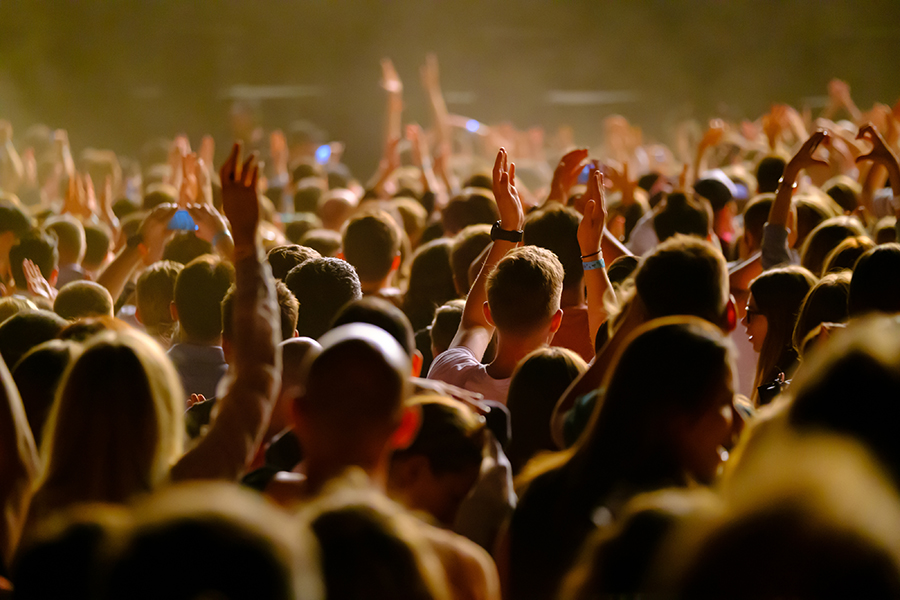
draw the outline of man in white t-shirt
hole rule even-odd
[[[511,375],[519,361],[530,352],[548,343],[560,325],[563,314],[560,305],[564,273],[560,262],[551,251],[532,246],[518,247],[521,242],[524,223],[524,212],[515,187],[515,166],[508,166],[506,151],[501,148],[494,167],[493,188],[501,218],[491,231],[493,242],[484,264],[469,293],[459,328],[448,350],[436,357],[427,376],[482,394],[486,400],[493,400],[505,404]],[[493,361],[485,366],[481,361],[496,327],[497,331],[497,352]]]

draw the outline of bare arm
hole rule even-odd
[[[584,281],[587,299],[589,328],[592,346],[599,329],[608,316],[604,302],[604,297],[612,288],[605,266],[599,267],[597,260],[602,264],[603,256],[601,249],[601,241],[607,216],[602,173],[596,170],[591,175],[588,184],[587,199],[584,209],[584,214],[578,228],[577,234],[584,267]]]
[[[257,237],[259,210],[257,195],[258,167],[254,154],[241,166],[240,147],[237,143],[222,169],[223,208],[233,230],[235,277],[234,314],[234,354],[224,395],[219,399],[219,412],[206,434],[195,447],[187,452],[171,470],[172,480],[197,479],[218,479],[237,480],[252,461],[268,424],[280,383],[280,358],[277,352],[279,326],[273,281]]]
[[[468,294],[459,328],[450,347],[464,346],[470,349],[476,357],[481,358],[490,340],[494,328],[486,319],[483,307],[487,297],[485,285],[489,273],[505,254],[517,246],[513,241],[495,240],[491,245],[484,263]],[[494,192],[501,218],[501,228],[510,231],[522,231],[524,224],[524,212],[515,187],[515,164],[509,164],[506,150],[501,148],[497,156],[493,171],[493,182]]]
[[[24,179],[24,167],[20,157],[12,141],[12,127],[9,122],[0,120],[0,189],[10,192],[15,192]]]
[[[0,522],[0,559],[8,567],[19,539],[25,520],[34,482],[37,478],[40,470],[39,459],[33,436],[28,424],[23,404],[6,364],[0,358],[0,388],[3,398],[0,402],[0,488],[3,516]]]
[[[766,223],[784,227],[787,223],[791,205],[791,200],[797,179],[804,168],[814,165],[828,165],[823,161],[812,157],[814,153],[820,144],[829,138],[829,134],[823,130],[817,130],[806,141],[794,157],[790,160],[786,166]]]

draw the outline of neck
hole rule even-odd
[[[389,281],[391,277],[389,273],[386,277],[380,280],[370,281],[361,281],[360,283],[362,294],[375,294],[385,288],[389,287]]]
[[[579,307],[585,305],[585,289],[582,278],[577,285],[570,286],[569,288],[563,288],[561,298],[560,306],[564,309],[568,307]]]
[[[343,452],[326,451],[320,454],[316,453],[309,453],[305,460],[306,472],[306,484],[310,493],[318,494],[327,483],[341,476],[348,468],[355,467],[362,469],[367,475],[376,488],[384,492],[387,488],[387,479],[389,456],[389,452],[386,448],[380,455],[374,456],[364,452],[355,457],[349,455],[345,448]]]
[[[496,379],[510,378],[518,363],[529,353],[547,344],[549,336],[543,328],[540,332],[527,337],[515,337],[498,333],[496,358],[487,366],[487,374]]]
[[[221,336],[215,337],[216,338],[205,339],[189,336],[181,328],[179,338],[180,343],[202,346],[221,346],[222,342]]]

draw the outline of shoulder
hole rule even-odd
[[[474,353],[466,346],[457,346],[448,349],[437,356],[430,367],[428,377],[431,378],[440,378],[440,373],[458,371],[474,367],[481,367],[481,363],[476,357]]]
[[[499,580],[495,563],[488,553],[475,543],[460,535],[421,522],[420,532],[426,541],[434,551],[442,565],[453,592],[453,597],[457,599],[500,599]]]

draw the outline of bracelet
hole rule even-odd
[[[798,183],[795,179],[790,189],[797,189],[798,185]],[[781,177],[778,182],[778,187],[779,189],[782,185],[784,181],[784,177]]]
[[[583,269],[586,271],[598,269],[605,269],[606,266],[603,258],[598,258],[600,259],[588,262],[583,262]]]
[[[584,255],[581,256],[581,259],[585,259],[600,254],[601,250],[600,250]]]
[[[228,229],[223,229],[214,235],[211,242],[212,246],[215,248],[224,236],[230,238],[232,237]]]

